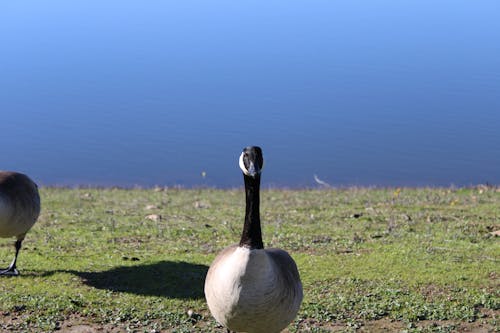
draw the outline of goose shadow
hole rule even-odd
[[[79,276],[84,284],[98,289],[149,296],[156,296],[181,299],[200,299],[204,297],[204,292],[203,290],[205,277],[209,266],[184,262],[161,261],[156,263],[130,266],[120,266],[106,271],[94,272],[66,271],[67,272]]]

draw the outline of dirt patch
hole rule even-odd
[[[378,320],[353,322],[349,323],[343,322],[321,322],[314,319],[304,319],[293,329],[299,332],[309,332],[319,329],[326,332],[343,332],[350,331],[375,333],[390,332],[400,332],[409,329],[436,331],[443,329],[455,332],[482,333],[496,332],[498,328],[494,324],[500,314],[500,311],[489,310],[482,312],[482,318],[474,322],[446,321],[421,321],[410,324],[388,318],[383,318]],[[158,329],[152,328],[163,326],[158,322],[156,326],[152,320],[146,327],[135,323],[124,322],[116,323],[95,323],[95,318],[83,316],[79,314],[71,314],[63,320],[54,324],[56,328],[53,332],[72,333],[100,333],[104,332],[115,333],[128,331],[139,332],[145,331],[159,333],[167,333],[176,331],[176,329]],[[23,316],[13,312],[0,313],[0,332],[7,332],[39,332],[39,328],[27,326]],[[213,328],[211,318],[193,322],[192,332],[203,332],[224,333],[227,331],[222,327]],[[209,313],[202,313],[199,318],[210,318]],[[287,333],[293,332],[287,329],[282,332]]]
[[[95,333],[99,331],[95,328],[88,325],[74,325],[76,326],[72,326],[66,327],[61,329],[60,332],[77,333]]]
[[[405,331],[411,328],[426,331],[440,331],[440,329],[445,329],[445,331],[476,333],[484,333],[497,332],[499,328],[494,325],[495,320],[500,315],[500,311],[488,311],[488,313],[482,313],[485,317],[474,322],[448,321],[421,321],[414,323],[408,323],[387,318],[383,318],[378,320],[366,321],[362,321],[351,323],[336,322],[322,323],[312,319],[303,320],[298,327],[298,332],[308,332],[319,328],[328,332],[342,332],[351,331],[371,333],[396,332],[400,332]],[[290,333],[290,330],[286,330],[282,333]]]
[[[67,322],[65,321],[58,331],[64,333],[95,333],[108,332],[112,333],[123,332],[125,329],[125,327],[119,327],[115,325],[109,325],[87,324],[77,324],[75,325],[70,321]]]

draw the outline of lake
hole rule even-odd
[[[223,188],[243,186],[237,159],[243,147],[254,144],[263,147],[265,166],[262,181],[265,187],[318,187],[321,180],[332,186],[466,186],[486,183],[500,185],[500,19],[498,1],[312,1],[285,1],[212,1],[145,2],[131,1],[29,1],[4,3],[0,11],[0,143],[0,169],[24,171],[40,184],[64,186],[210,186]]]

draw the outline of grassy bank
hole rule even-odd
[[[298,318],[288,328],[288,332],[370,331],[446,332],[473,329],[485,332],[499,330],[500,299],[499,290],[500,239],[490,233],[500,228],[500,191],[494,188],[481,187],[468,189],[361,189],[288,191],[284,190],[264,190],[261,199],[264,245],[287,249],[297,262],[303,281],[305,297]],[[18,264],[22,276],[15,278],[0,278],[0,328],[25,331],[88,330],[155,332],[224,332],[210,316],[203,295],[204,278],[208,267],[219,250],[239,240],[244,210],[243,190],[146,190],[41,188],[43,210],[39,221],[27,236]],[[13,256],[12,239],[0,241],[0,260],[5,267]]]

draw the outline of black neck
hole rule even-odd
[[[239,246],[244,246],[253,249],[264,249],[261,231],[259,202],[260,200],[260,175],[258,175],[254,178],[249,176],[244,175],[245,190],[246,196],[246,208],[244,226]]]

